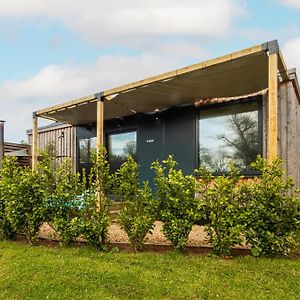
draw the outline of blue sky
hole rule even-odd
[[[54,0],[50,1],[40,0],[0,0],[0,119],[6,120],[6,141],[18,141],[26,139],[26,129],[31,127],[31,117],[33,111],[65,101],[163,72],[218,56],[274,39],[278,39],[288,66],[300,68],[300,0],[247,0],[189,0],[185,1],[173,0],[154,0],[150,1],[132,0],[117,0],[108,2],[100,0]]]

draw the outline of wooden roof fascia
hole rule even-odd
[[[67,109],[74,106],[84,105],[84,104],[95,101],[97,98],[97,94],[92,94],[94,95],[91,95],[80,98],[66,102],[62,104],[61,104],[46,108],[46,109],[39,110],[35,112],[36,116],[46,118],[48,117],[50,120],[49,114],[66,109]]]

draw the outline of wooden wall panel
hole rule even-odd
[[[287,175],[292,176],[294,179],[297,187],[300,187],[300,136],[299,132],[300,128],[300,123],[299,119],[300,115],[300,107],[297,98],[295,90],[292,82],[281,83],[279,89],[278,109],[279,119],[278,128],[278,132],[280,132],[280,136],[278,140],[278,146],[279,154],[285,161],[284,167],[286,168]]]
[[[51,127],[39,129],[38,132],[38,147],[39,151],[44,151],[50,144],[54,144],[56,150],[56,154],[58,162],[60,162],[65,158],[69,157],[73,159],[72,160],[74,166],[74,170],[76,170],[76,163],[75,165],[76,159],[76,127],[69,125],[63,125],[59,124],[59,125]],[[28,141],[30,145],[32,142],[32,133],[28,133]]]

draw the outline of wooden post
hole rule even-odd
[[[32,148],[31,152],[32,156],[32,169],[35,170],[37,169],[38,155],[38,118],[36,114],[34,112],[33,115],[33,122],[32,139]]]
[[[103,144],[103,132],[104,114],[104,104],[102,101],[98,100],[97,103],[97,151],[98,151],[102,148]]]
[[[278,67],[278,53],[274,53],[269,56],[269,84],[269,103],[268,108],[269,112],[268,129],[268,143],[267,150],[268,148],[267,157],[269,164],[276,158],[278,153],[277,150],[277,142],[278,130],[277,126],[278,112],[278,73],[277,75]]]
[[[104,120],[104,105],[103,101],[100,100],[102,99],[98,99],[97,104],[97,155],[98,159],[100,157],[98,156],[103,146],[104,136],[103,138],[104,132],[103,134]],[[101,191],[98,191],[98,196],[97,194],[98,200],[98,207],[100,211],[102,207],[102,195]]]

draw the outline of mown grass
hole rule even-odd
[[[246,257],[227,260],[204,256],[200,257],[188,256],[172,253],[164,254],[142,253],[138,254],[120,253],[100,253],[86,247],[70,248],[38,246],[34,247],[10,242],[0,242],[0,299],[218,299],[299,299],[300,289],[300,261],[287,259],[273,259]]]

